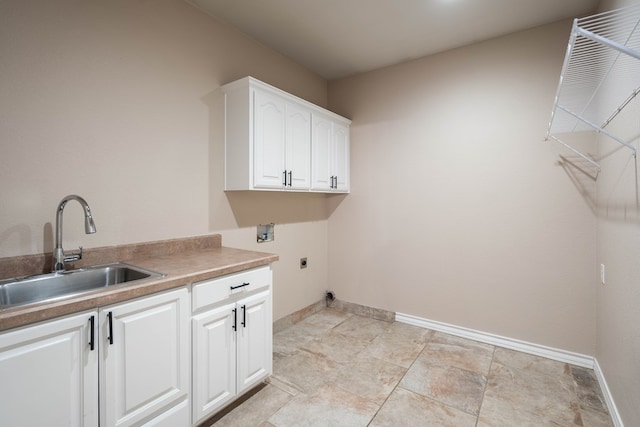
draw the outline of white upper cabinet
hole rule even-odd
[[[320,113],[314,113],[312,120],[312,182],[311,189],[315,191],[334,192],[349,192],[349,127],[343,123]]]
[[[282,188],[285,171],[285,101],[264,91],[254,91],[254,159],[254,186],[260,188]]]
[[[330,190],[332,183],[331,167],[332,123],[330,120],[321,115],[316,114],[313,118],[312,132],[313,146],[313,166],[312,185],[314,189],[321,190]]]
[[[338,192],[349,192],[350,188],[349,177],[350,179],[350,150],[349,127],[341,123],[334,122],[333,135],[333,142],[334,152],[332,157],[333,161],[334,186],[333,189]]]
[[[350,121],[331,112],[250,77],[246,77],[221,87],[225,94],[225,190],[280,190],[295,191],[348,192],[349,156],[349,131]],[[328,133],[325,141],[318,142],[327,144],[326,158],[315,160],[316,152],[324,155],[323,150],[316,147],[314,124],[317,115],[328,122]],[[313,182],[316,176],[327,181],[326,185]]]
[[[288,188],[301,189],[309,189],[311,180],[311,164],[310,160],[311,146],[311,115],[309,111],[296,104],[290,103],[286,103],[286,116],[285,123],[286,127],[285,142],[285,163],[287,170],[287,178]]]

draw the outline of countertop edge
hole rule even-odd
[[[127,259],[126,263],[165,273],[166,277],[130,282],[54,301],[30,304],[0,310],[0,332],[41,322],[76,313],[93,310],[160,292],[178,288],[192,283],[271,264],[279,259],[279,255],[223,247],[204,251],[192,252],[180,255]],[[230,258],[227,262],[223,258]]]

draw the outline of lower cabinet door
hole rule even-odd
[[[183,399],[188,399],[190,384],[190,360],[189,311],[188,290],[179,289],[100,310],[101,341],[100,346],[100,380],[101,426],[125,426],[136,425],[161,413]]]
[[[90,328],[98,313],[93,312],[73,316],[0,334],[0,426],[98,426],[98,420],[98,352],[95,343],[92,350],[91,339],[96,333]]]
[[[236,394],[236,336],[235,329],[239,323],[235,303],[231,303],[194,317],[192,322],[193,334],[193,369],[194,373],[192,398],[193,402],[193,416],[194,424],[211,415],[234,398]]]
[[[187,399],[166,410],[151,420],[141,425],[144,427],[165,427],[188,426],[190,425],[190,409],[189,400]]]
[[[237,346],[237,393],[240,394],[257,384],[272,373],[272,312],[271,295],[269,290],[241,300],[237,302],[238,311]]]

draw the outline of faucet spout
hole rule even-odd
[[[75,195],[68,195],[62,199],[58,206],[56,213],[56,234],[55,247],[53,255],[53,266],[52,271],[55,272],[64,270],[64,263],[67,262],[76,261],[82,258],[82,247],[79,253],[72,253],[66,256],[62,246],[63,212],[66,205],[70,200],[75,200],[80,203],[84,211],[85,221],[85,234],[92,234],[96,232],[96,227],[92,217],[91,211],[89,205],[82,197]]]

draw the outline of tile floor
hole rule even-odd
[[[214,423],[215,427],[224,426],[444,426],[461,427],[536,426],[613,426],[596,379],[592,370],[574,366],[397,322],[390,323],[328,309],[313,315],[274,336],[274,372],[269,383]]]

